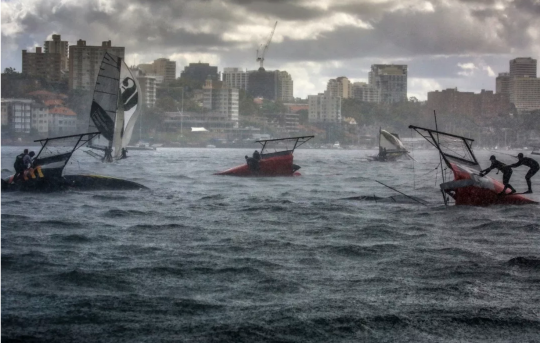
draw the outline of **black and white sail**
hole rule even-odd
[[[138,82],[129,69],[122,58],[106,52],[103,58],[97,78],[91,107],[89,128],[91,131],[96,130],[101,132],[101,136],[92,141],[91,147],[100,150],[112,149],[112,157],[117,158],[121,157],[121,150],[126,147],[131,139],[134,126],[138,118],[140,106],[140,94]]]

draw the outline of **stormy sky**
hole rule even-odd
[[[274,23],[279,21],[265,60],[265,68],[286,70],[294,77],[294,96],[303,97],[323,91],[329,78],[346,76],[353,81],[366,81],[371,64],[392,63],[409,65],[408,95],[425,101],[428,91],[455,87],[463,91],[494,90],[496,73],[508,71],[508,60],[517,57],[540,58],[540,0],[334,0],[25,0],[1,0],[2,68],[11,67],[21,70],[21,50],[26,49],[32,52],[53,34],[59,34],[73,45],[79,39],[86,40],[87,45],[101,45],[101,41],[110,40],[114,46],[125,46],[127,65],[152,62],[155,58],[166,57],[177,62],[177,75],[190,62],[205,62],[218,66],[220,71],[225,67],[237,67],[250,70],[257,69],[256,49],[267,40]]]

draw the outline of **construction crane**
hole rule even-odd
[[[268,49],[276,27],[278,22],[276,20],[276,22],[268,39],[265,45],[263,47],[262,43],[259,48],[258,50],[257,48],[257,56],[256,61],[260,62],[260,66],[259,71],[264,71],[263,63],[265,54]]]

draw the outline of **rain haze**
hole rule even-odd
[[[1,0],[2,111],[1,146],[1,342],[336,342],[495,343],[540,341],[540,172],[540,80],[536,71],[540,48],[540,0],[329,1],[173,0]]]

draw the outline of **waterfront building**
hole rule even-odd
[[[504,72],[506,73],[499,73],[496,79],[496,92],[497,94],[501,94],[508,98],[509,100],[510,96],[510,73]]]
[[[224,68],[222,75],[222,80],[227,87],[240,89],[247,90],[248,88],[248,72],[235,67],[236,68]]]
[[[278,77],[279,71],[268,71],[261,69],[254,71],[248,71],[248,87],[247,91],[252,97],[275,101],[278,95]]]
[[[276,71],[277,75],[277,91],[276,100],[283,102],[290,101],[294,101],[293,87],[294,83],[292,77],[288,72],[284,71]]]
[[[215,113],[225,115],[228,120],[234,123],[233,127],[238,127],[239,105],[239,92],[237,88],[230,88],[221,81],[215,80],[208,78],[203,88],[203,107]]]
[[[200,82],[204,84],[208,78],[218,81],[220,78],[218,74],[218,66],[210,66],[209,63],[190,63],[189,66],[185,66],[181,74],[181,78],[185,78]]]
[[[61,57],[60,56],[61,64],[61,68],[62,72],[67,73],[69,69],[69,62],[68,58],[69,48],[69,41],[61,41],[61,35],[54,34],[52,37],[52,41],[44,41],[44,50],[45,54],[55,53],[59,53]]]
[[[335,96],[330,95],[326,90],[324,93],[320,93],[317,95],[308,95],[308,102],[309,110],[308,110],[310,123],[341,123],[341,97]]]
[[[510,78],[521,77],[537,78],[537,60],[529,57],[520,57],[512,60],[511,59],[509,64],[510,70]]]
[[[50,82],[60,82],[62,78],[61,65],[61,59],[62,57],[60,53],[43,53],[41,47],[36,47],[34,53],[22,49],[22,73],[31,76],[41,77]]]
[[[369,74],[369,84],[375,87],[378,91],[379,103],[393,103],[407,101],[407,65],[390,65],[376,64],[371,66],[371,71]]]
[[[510,100],[515,106],[518,113],[530,112],[536,110],[540,110],[540,78],[532,77],[513,77],[510,82]]]
[[[71,90],[75,89],[90,90],[94,89],[95,83],[105,52],[108,52],[119,57],[124,58],[125,52],[125,47],[113,47],[110,40],[102,42],[102,46],[87,46],[86,41],[79,39],[76,45],[69,46],[69,89]]]
[[[167,83],[176,80],[176,62],[170,60],[166,58],[160,58],[153,61],[153,63],[147,64],[140,64],[136,67],[139,69],[148,77],[153,77],[156,83],[156,84]]]
[[[330,96],[335,96],[340,97],[343,99],[352,98],[352,85],[350,81],[347,77],[339,77],[335,79],[330,79],[327,84],[327,91]]]
[[[377,88],[364,82],[356,82],[352,84],[352,98],[362,101],[367,102],[379,103],[379,93]]]

